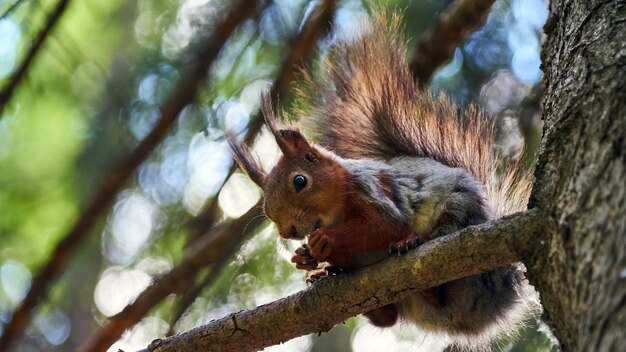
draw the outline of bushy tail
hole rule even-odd
[[[487,191],[495,216],[502,216],[525,208],[530,188],[529,177],[520,173],[518,164],[504,166],[498,165],[494,150],[494,124],[473,106],[460,111],[446,96],[433,97],[431,92],[419,89],[413,79],[408,66],[406,45],[399,32],[399,19],[397,15],[378,15],[355,36],[338,40],[329,50],[317,73],[304,72],[305,83],[299,94],[299,103],[296,109],[301,116],[312,116],[310,130],[317,138],[318,143],[346,158],[362,158],[387,159],[402,155],[429,157],[449,166],[466,169],[487,186]]]

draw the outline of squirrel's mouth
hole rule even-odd
[[[288,239],[291,239],[300,240],[305,238],[305,235],[299,233],[294,225],[291,225],[291,227],[288,235]]]
[[[313,226],[313,230],[311,231],[314,231],[320,229],[323,225],[322,219],[320,218],[318,218],[314,224]]]
[[[314,224],[311,230],[305,237],[307,237],[313,233],[315,231],[322,228],[323,226],[323,222],[321,218],[318,218]]]

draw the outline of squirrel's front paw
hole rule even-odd
[[[312,256],[309,249],[306,244],[304,244],[295,251],[296,255],[291,258],[291,262],[296,264],[296,268],[300,270],[312,270],[318,268],[318,263],[316,259]]]
[[[312,232],[308,240],[308,247],[312,256],[318,261],[323,262],[327,260],[330,255],[332,251],[332,240],[325,234],[323,230],[318,229]]]

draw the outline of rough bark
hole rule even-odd
[[[547,38],[543,50],[543,67],[545,75],[546,93],[543,105],[545,122],[543,147],[536,171],[536,182],[530,206],[541,208],[552,225],[547,234],[549,239],[549,251],[545,257],[537,256],[537,261],[530,271],[530,278],[540,293],[545,310],[564,351],[618,351],[626,349],[626,337],[623,330],[626,324],[626,190],[626,2],[622,0],[565,1],[557,0],[551,2],[550,16],[545,28]]]
[[[179,352],[212,350],[227,351],[253,351],[313,332],[323,332],[351,317],[399,300],[426,288],[433,287],[452,280],[482,272],[517,261],[536,251],[537,242],[532,240],[543,230],[542,213],[532,210],[461,231],[429,242],[402,257],[391,257],[384,261],[351,273],[343,273],[339,276],[322,279],[305,290],[271,303],[250,310],[238,312],[170,338],[156,340],[148,347],[148,351],[175,351]]]

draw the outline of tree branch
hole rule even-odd
[[[48,20],[44,27],[34,40],[24,59],[19,67],[15,72],[8,83],[0,93],[0,119],[2,118],[4,109],[10,100],[15,89],[26,75],[27,72],[43,44],[67,7],[69,0],[60,0],[48,18]],[[11,7],[7,12],[12,11],[14,7]],[[17,6],[19,2],[13,5]]]
[[[13,13],[24,1],[25,0],[17,0],[12,4],[10,5],[2,15],[0,15],[0,21],[4,19]]]
[[[158,339],[152,342],[145,351],[160,352],[175,351],[179,352],[215,349],[217,345],[221,351],[239,351],[256,350],[310,333],[328,331],[335,325],[351,317],[399,300],[423,290],[446,282],[486,271],[524,259],[542,244],[537,238],[542,234],[543,214],[536,210],[530,210],[477,226],[470,227],[456,233],[433,240],[401,257],[393,257],[360,270],[324,279],[305,290],[279,300],[253,309],[232,314],[181,334],[165,339]]]
[[[133,151],[104,178],[96,194],[68,233],[58,244],[50,259],[34,280],[30,290],[6,326],[0,339],[0,350],[6,350],[11,342],[22,334],[30,319],[30,312],[45,295],[50,285],[64,269],[77,248],[101,215],[138,166],[154,149],[166,135],[182,109],[195,99],[196,92],[200,84],[206,77],[206,72],[227,39],[241,21],[249,15],[256,7],[254,0],[246,0],[240,2],[224,20],[211,37],[207,39],[203,46],[187,65],[189,67],[160,110],[161,117],[152,131]]]
[[[496,0],[458,0],[441,14],[439,19],[435,25],[420,37],[415,54],[409,65],[415,80],[422,86],[426,86],[430,81],[435,70],[445,61],[450,58],[455,49],[463,39],[476,29],[482,26],[486,18],[490,8]]]

